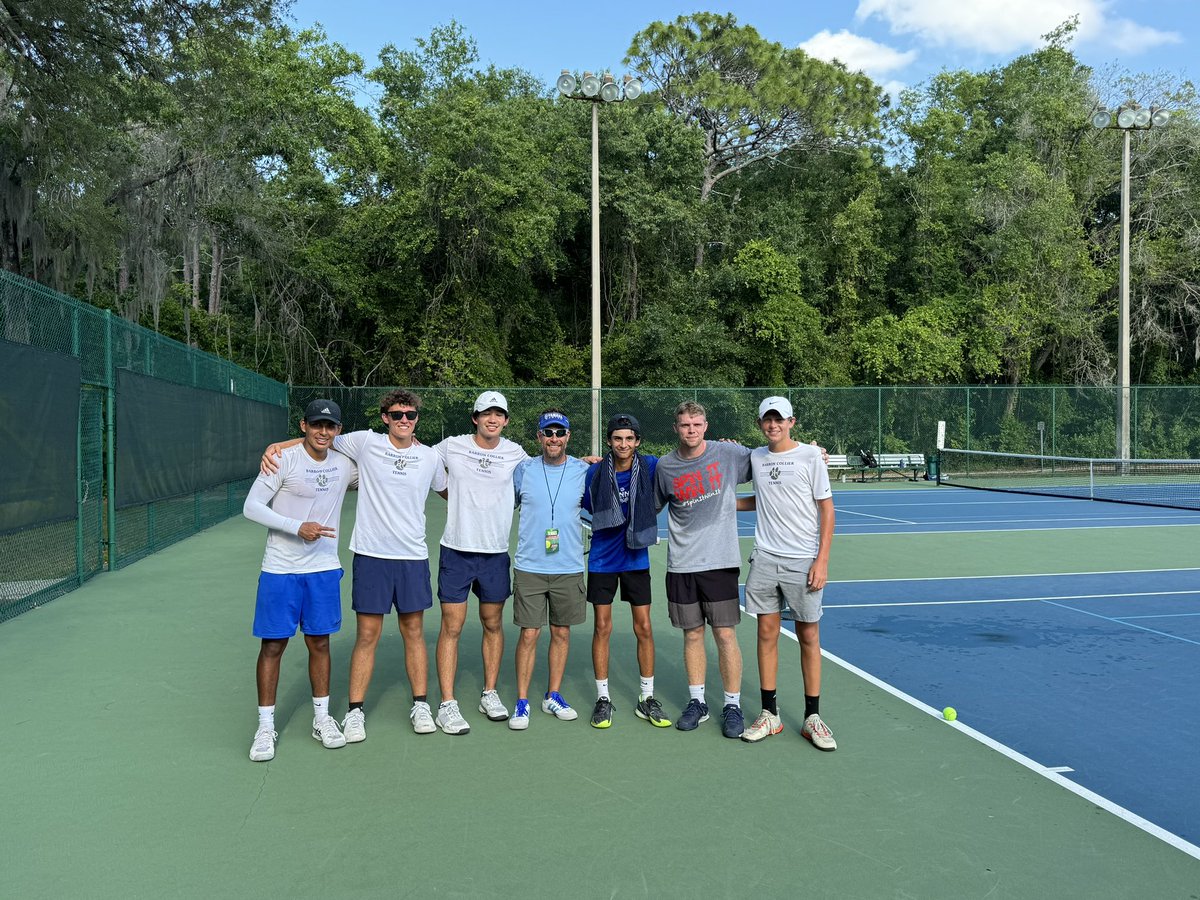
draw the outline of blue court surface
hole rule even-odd
[[[1196,856],[1200,836],[1200,568],[1187,567],[1196,557],[1187,553],[1177,569],[1137,570],[1137,559],[1113,559],[1113,571],[831,582],[825,591],[821,638],[827,656],[934,710],[955,706],[961,724],[1121,808],[1176,836]],[[856,549],[846,535],[981,531],[1033,531],[1038,542],[1059,540],[1041,530],[1200,524],[1200,513],[1076,500],[1016,496],[943,488],[888,491],[834,491],[837,514],[834,557]],[[937,538],[930,538],[928,572],[937,575]],[[823,710],[836,732],[836,699],[828,698]],[[753,513],[742,519],[743,534],[753,534]],[[1063,570],[1078,568],[1064,551]]]

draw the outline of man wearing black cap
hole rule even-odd
[[[611,451],[587,472],[583,505],[592,515],[592,540],[589,554],[587,598],[594,608],[593,662],[598,696],[590,724],[597,728],[610,728],[613,710],[608,682],[613,600],[620,586],[621,599],[630,605],[636,639],[640,678],[639,699],[634,709],[637,716],[660,728],[671,726],[654,694],[655,651],[650,614],[651,593],[648,548],[658,540],[653,484],[657,457],[638,453],[641,442],[640,422],[630,414],[617,414],[607,424],[607,441]]]
[[[303,631],[308,649],[314,713],[311,735],[328,749],[343,747],[347,741],[329,711],[330,658],[329,635],[338,631],[341,624],[340,580],[343,574],[337,552],[336,530],[346,489],[357,476],[352,460],[331,448],[341,426],[341,414],[336,402],[317,399],[308,404],[300,426],[304,436],[301,443],[284,450],[275,474],[259,474],[244,503],[244,516],[269,528],[258,588],[253,634],[262,640],[256,672],[260,720],[249,755],[253,762],[273,759],[277,735],[273,724],[281,656],[298,627]]]

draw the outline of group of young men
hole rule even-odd
[[[706,410],[691,400],[678,405],[673,419],[679,446],[661,458],[641,453],[641,426],[633,415],[613,415],[606,428],[608,451],[603,458],[569,456],[570,422],[565,413],[552,407],[539,415],[536,458],[502,434],[510,419],[506,398],[494,390],[480,394],[471,413],[475,431],[426,446],[415,439],[421,400],[406,390],[383,396],[379,410],[387,431],[341,434],[341,412],[333,401],[315,400],[305,409],[300,438],[268,447],[243,512],[269,529],[256,603],[254,634],[262,641],[257,666],[259,721],[249,756],[257,762],[273,759],[277,738],[274,715],[281,655],[297,628],[305,635],[313,697],[313,737],[330,749],[366,740],[365,702],[385,616],[396,609],[413,701],[409,717],[415,733],[463,734],[471,730],[455,696],[458,650],[469,594],[475,593],[482,630],[483,686],[477,709],[489,719],[522,731],[530,726],[530,689],[541,630],[549,624],[548,681],[540,709],[562,721],[579,717],[561,693],[572,627],[584,623],[589,604],[593,610],[592,658],[597,694],[590,725],[610,728],[615,708],[608,689],[613,600],[619,595],[631,610],[640,680],[634,715],[661,729],[672,725],[655,693],[649,552],[658,539],[657,514],[668,509],[667,604],[671,623],[683,632],[689,699],[674,726],[688,732],[707,720],[705,626],[715,641],[723,689],[722,734],[754,743],[783,730],[775,695],[782,614],[795,618],[805,695],[802,735],[821,750],[837,749],[820,713],[819,620],[835,518],[829,481],[821,450],[793,439],[794,413],[786,397],[769,397],[760,404],[758,422],[768,445],[752,451],[736,443],[708,440]],[[358,630],[351,658],[348,712],[340,725],[329,712],[330,636],[342,625],[336,531],[345,491],[357,483],[360,494],[349,547],[353,554],[352,603]],[[745,589],[745,608],[757,617],[762,713],[747,727],[741,707],[742,658],[734,627],[740,622],[738,511],[757,509],[756,544]],[[434,655],[441,699],[435,711],[428,702],[428,660],[422,616],[433,604],[424,503],[432,490],[449,503],[436,580],[442,618]],[[519,636],[515,656],[517,698],[510,715],[497,690],[505,638],[501,613],[510,595]],[[519,509],[517,548],[510,578],[509,537],[514,509]],[[585,554],[580,515],[591,514],[591,550]],[[756,494],[738,498],[737,485],[754,480]]]

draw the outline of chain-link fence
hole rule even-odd
[[[706,407],[710,438],[729,437],[754,446],[763,442],[755,423],[759,401],[773,393],[789,397],[797,415],[797,437],[819,441],[832,453],[852,453],[864,448],[876,453],[930,453],[935,446],[937,422],[947,422],[946,445],[968,449],[1094,457],[1116,456],[1117,387],[1043,386],[979,386],[738,389],[706,388],[606,388],[601,391],[601,424],[617,412],[635,415],[642,425],[644,450],[661,454],[674,447],[673,410],[682,400],[695,400]],[[1131,455],[1143,458],[1200,458],[1200,386],[1139,386],[1132,390]],[[535,453],[537,413],[550,406],[563,409],[572,421],[572,453],[586,454],[591,430],[591,390],[567,388],[500,388],[508,400],[512,419],[506,434]],[[414,388],[423,401],[418,437],[427,443],[472,430],[470,412],[479,388]],[[380,428],[379,401],[386,388],[297,386],[291,389],[290,430],[295,436],[305,404],[318,396],[334,400],[343,408],[345,430]]]
[[[216,443],[227,440],[212,420],[232,415],[240,422],[262,420],[261,434],[285,427],[288,387],[10,273],[0,271],[0,363],[5,377],[0,389],[0,409],[16,446],[15,460],[0,477],[0,622],[71,590],[104,568],[117,568],[236,513],[255,474],[254,456],[239,447],[238,459],[216,466],[196,462],[208,460]],[[145,384],[165,386],[150,403],[139,388]]]

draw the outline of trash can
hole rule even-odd
[[[933,481],[938,481],[940,468],[939,465],[940,461],[938,451],[935,450],[927,456],[926,480]]]

